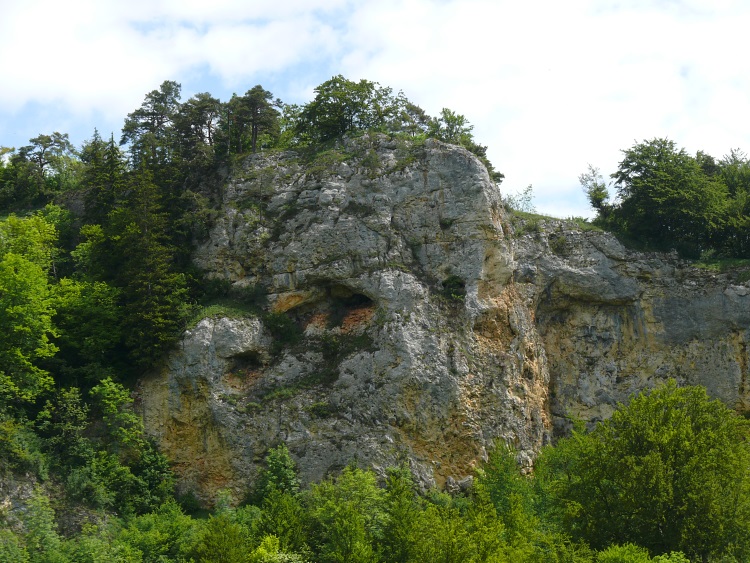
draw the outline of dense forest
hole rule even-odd
[[[313,100],[303,105],[284,104],[259,85],[225,103],[204,92],[181,102],[179,83],[168,81],[146,95],[142,105],[126,117],[120,139],[103,139],[97,131],[78,149],[60,132],[39,135],[18,149],[0,148],[0,358],[0,470],[4,484],[35,483],[34,492],[20,510],[0,505],[0,561],[28,562],[245,561],[399,562],[416,561],[743,561],[750,557],[750,451],[747,422],[697,388],[666,387],[637,397],[592,431],[581,429],[542,452],[532,475],[521,475],[514,453],[499,443],[467,492],[417,491],[408,467],[392,467],[385,482],[353,463],[337,476],[301,490],[290,455],[283,444],[267,453],[266,469],[247,499],[218,498],[214,512],[208,515],[189,494],[176,496],[170,464],[145,434],[130,391],[135,378],[156,364],[202,307],[220,297],[242,302],[254,296],[229,294],[226,285],[205,278],[189,261],[193,245],[204,237],[221,203],[221,185],[233,165],[257,151],[293,151],[303,162],[338,149],[342,136],[385,135],[418,147],[427,137],[461,145],[481,159],[496,182],[501,182],[465,117],[446,108],[433,118],[401,94],[366,80],[355,82],[337,76],[317,87]],[[629,148],[614,179],[619,199],[610,204],[606,184],[594,167],[580,178],[598,215],[596,223],[650,248],[743,257],[748,253],[746,203],[750,182],[748,159],[738,151],[719,161],[701,153],[693,159],[669,141],[653,140]]]

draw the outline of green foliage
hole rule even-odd
[[[53,321],[58,333],[54,341],[59,349],[56,359],[58,373],[73,376],[81,374],[88,378],[98,378],[106,375],[108,366],[115,364],[114,356],[123,339],[120,320],[121,310],[119,304],[121,291],[104,282],[83,282],[65,278],[51,288],[55,312]]]
[[[92,454],[92,447],[89,441],[83,434],[89,423],[89,406],[84,403],[79,389],[75,387],[60,389],[52,398],[48,399],[36,418],[36,424],[40,435],[44,440],[45,449],[50,455],[52,461],[58,468],[66,468],[79,462],[88,460]]]
[[[648,550],[631,543],[622,545],[612,545],[599,552],[596,557],[596,563],[689,563],[689,559],[685,555],[680,552],[674,552],[650,558]]]
[[[572,536],[586,540],[594,547],[603,548],[609,544],[633,542],[657,554],[680,550],[691,557],[735,556],[744,559],[750,548],[750,446],[748,442],[748,423],[717,401],[709,400],[704,389],[695,387],[679,388],[671,382],[662,388],[634,397],[628,406],[616,411],[611,419],[600,424],[589,434],[576,432],[553,448],[547,448],[541,457],[540,466],[559,521]]]
[[[336,413],[336,409],[330,402],[324,401],[319,401],[309,405],[306,409],[311,415],[317,418],[327,418],[332,416]]]
[[[382,538],[380,542],[382,553],[385,560],[394,563],[406,563],[413,560],[415,554],[414,541],[417,519],[421,511],[412,476],[407,467],[389,468],[383,502],[384,518],[382,528]]]
[[[598,224],[589,220],[590,219],[578,216],[570,216],[567,220],[575,224],[577,228],[581,231],[599,231],[599,232],[603,231],[602,227]]]
[[[43,480],[48,477],[48,461],[42,450],[41,441],[28,423],[5,414],[0,413],[0,471],[30,472]]]
[[[633,146],[626,151],[617,171],[613,176],[621,203],[614,213],[616,220],[621,221],[627,234],[658,248],[676,247],[690,253],[700,252],[715,231],[720,227],[728,194],[725,185],[704,173],[698,162],[672,141],[664,139],[656,139]]]
[[[133,162],[147,161],[150,165],[165,164],[169,161],[171,152],[169,142],[173,133],[173,123],[179,108],[181,85],[173,81],[164,81],[158,90],[154,90],[147,94],[140,108],[129,114],[126,119],[122,131],[121,145],[129,143]]]
[[[193,555],[197,563],[244,563],[249,561],[250,543],[246,528],[234,522],[225,514],[220,514],[216,516],[211,516],[205,526],[200,538],[193,551]]]
[[[430,119],[427,131],[427,135],[448,143],[455,144],[462,146],[477,156],[487,169],[491,179],[499,184],[505,176],[496,170],[486,156],[487,147],[480,145],[476,143],[471,132],[474,128],[469,123],[465,116],[458,114],[447,108],[443,108],[439,117]]]
[[[55,132],[49,135],[43,134],[29,140],[31,144],[21,147],[17,151],[5,149],[2,153],[10,155],[9,165],[0,166],[0,206],[13,210],[20,210],[43,206],[59,193],[77,188],[80,172],[80,165],[67,134]]]
[[[514,210],[511,217],[511,223],[514,229],[514,236],[522,236],[526,234],[530,234],[537,235],[542,232],[545,220],[549,220],[554,218],[543,215]]]
[[[355,561],[365,563],[377,561],[376,541],[380,537],[384,518],[382,502],[383,492],[377,486],[374,474],[370,471],[364,471],[352,466],[347,466],[335,481],[330,479],[312,486],[306,498],[311,521],[311,532],[309,536],[313,543],[312,547],[321,563],[344,563]]]
[[[530,184],[521,192],[514,195],[512,194],[508,194],[503,198],[503,202],[506,208],[528,214],[534,214],[536,211],[533,202],[534,195],[533,194],[533,186]]]
[[[280,100],[274,100],[272,93],[266,90],[260,85],[256,85],[243,96],[233,95],[231,99],[226,105],[227,118],[223,125],[223,132],[226,138],[227,154],[232,152],[239,153],[250,152],[255,153],[259,147],[272,146],[278,139],[280,135],[280,113],[278,109],[282,104]]]
[[[648,550],[633,544],[628,543],[623,545],[614,545],[607,548],[597,554],[596,563],[649,563],[651,560]]]
[[[45,450],[50,456],[57,471],[63,475],[68,494],[97,508],[116,508],[123,513],[143,513],[154,509],[172,495],[173,477],[166,460],[144,436],[141,419],[132,412],[132,401],[124,388],[107,377],[91,390],[92,406],[84,403],[78,388],[60,389],[38,413],[36,424]]]
[[[86,190],[84,196],[85,206],[84,217],[89,224],[100,224],[105,223],[109,214],[113,211],[125,192],[126,172],[126,164],[122,153],[112,137],[108,142],[103,141],[96,130],[91,140],[84,144],[81,155],[81,159],[85,165],[82,174],[82,187]]]
[[[25,530],[24,537],[24,544],[30,556],[30,562],[34,563],[38,561],[54,561],[61,544],[60,538],[56,531],[55,516],[48,497],[37,487],[28,501],[23,517],[23,522]]]
[[[416,524],[414,552],[416,561],[441,561],[447,563],[460,563],[471,559],[472,547],[468,532],[460,515],[456,508],[431,504],[420,514]]]
[[[207,93],[199,93],[180,105],[174,113],[173,121],[176,150],[177,154],[171,157],[180,159],[183,171],[189,174],[211,166],[214,158],[214,146],[217,142],[219,123],[224,109],[220,101]]]
[[[533,494],[529,480],[521,474],[514,451],[505,444],[498,442],[490,452],[487,462],[478,470],[476,480],[476,488],[487,494],[504,525],[510,538],[525,536],[536,526],[532,514],[532,498]]]
[[[0,529],[0,563],[29,563],[29,557],[28,552],[22,542],[15,533],[8,529]]]
[[[206,288],[189,264],[191,244],[206,233],[221,197],[216,172],[238,162],[244,152],[295,147],[312,175],[325,176],[353,157],[370,174],[381,173],[376,144],[387,136],[401,148],[393,173],[419,162],[427,136],[462,145],[479,157],[499,182],[466,117],[447,109],[434,119],[404,97],[365,79],[355,83],[337,75],[317,88],[310,104],[284,106],[259,85],[225,103],[204,92],[180,103],[180,84],[167,80],[126,118],[122,133],[128,160],[112,138],[104,142],[96,131],[77,155],[64,134],[39,135],[19,150],[0,149],[0,207],[6,211],[42,206],[68,190],[81,189],[80,195],[56,200],[86,203],[82,213],[53,205],[24,219],[11,215],[0,223],[0,462],[3,471],[35,474],[39,480],[65,484],[70,498],[110,512],[109,522],[62,541],[56,532],[51,500],[40,488],[28,504],[22,533],[0,530],[0,561],[251,561],[255,562],[340,561],[680,561],[710,558],[747,559],[750,548],[747,425],[692,391],[660,390],[640,397],[590,434],[579,432],[544,451],[533,480],[520,474],[512,451],[501,447],[492,452],[468,497],[434,493],[420,498],[407,468],[390,470],[383,489],[372,472],[348,467],[339,475],[300,493],[294,466],[285,445],[271,451],[257,485],[257,505],[234,510],[226,502],[209,521],[193,520],[171,501],[173,478],[167,461],[146,438],[128,392],[116,378],[153,368],[186,325],[186,314],[198,299],[221,308],[202,310],[245,315],[265,307],[263,287],[244,295],[230,294],[227,286]],[[713,260],[750,254],[750,160],[739,150],[717,161],[703,152],[691,157],[668,140],[653,139],[626,150],[614,182],[619,198],[612,204],[601,173],[591,165],[580,180],[601,224],[650,248],[679,248],[684,254],[710,253]],[[340,361],[353,351],[373,346],[369,335],[327,335],[319,340],[322,362],[307,376],[266,396],[267,400],[336,381]],[[264,314],[277,353],[300,342],[302,330],[291,314]],[[505,198],[522,233],[539,231],[543,217],[521,212],[531,210],[531,185],[522,194]],[[447,299],[460,301],[465,295],[464,281],[450,275],[441,286]],[[330,416],[333,408],[326,400],[306,406],[312,416]],[[291,204],[277,218],[277,227],[299,211]],[[566,245],[562,237],[550,237],[551,248],[563,255]],[[338,326],[346,313],[345,302],[329,317]],[[353,156],[350,143],[340,137],[363,135]],[[358,214],[369,212],[362,202],[352,202]],[[439,227],[452,229],[449,217]],[[732,273],[735,283],[747,273]],[[261,212],[264,201],[251,202]]]
[[[139,551],[144,563],[159,563],[163,561],[187,561],[189,556],[196,548],[199,538],[200,529],[198,522],[184,514],[177,503],[172,500],[162,505],[154,512],[133,518],[128,523],[117,535],[117,540]]]
[[[141,563],[145,561],[158,561],[150,558],[135,547],[124,541],[119,537],[117,531],[113,530],[116,526],[98,527],[91,525],[85,525],[81,534],[66,541],[63,547],[63,551],[70,560],[76,563]]]
[[[549,249],[556,255],[561,257],[565,257],[569,256],[571,249],[565,234],[561,230],[557,232],[550,234],[548,238]]]
[[[465,283],[463,279],[455,275],[451,275],[443,281],[441,293],[446,299],[453,301],[462,301],[465,299],[466,293]]]
[[[637,247],[650,250],[676,250],[685,257],[696,258],[706,251],[712,251],[725,256],[750,257],[750,163],[745,154],[736,149],[719,161],[700,151],[693,158],[671,140],[657,138],[636,144],[623,152],[623,159],[612,176],[618,197],[614,203],[609,203],[609,190],[597,168],[591,166],[579,179],[592,207],[598,212],[596,223],[619,234],[623,240]]]
[[[311,154],[305,168],[307,173],[314,177],[321,178],[335,174],[339,165],[351,159],[351,155],[344,152],[338,148],[326,149],[328,150],[317,151]],[[290,215],[297,211],[293,208],[288,208],[285,214]]]
[[[32,401],[41,393],[51,388],[53,380],[49,373],[38,365],[39,360],[53,356],[57,349],[49,338],[55,334],[51,319],[54,311],[46,274],[39,265],[13,252],[7,252],[0,260],[0,330],[4,336],[0,343],[0,407],[17,401],[26,402]]]
[[[288,315],[284,313],[275,313],[271,312],[263,316],[263,321],[264,325],[270,332],[274,340],[273,349],[274,353],[278,353],[286,346],[292,346],[298,343],[302,337],[302,330],[294,320]]]
[[[123,452],[132,447],[137,446],[142,439],[142,421],[132,410],[132,399],[129,392],[120,384],[110,378],[106,378],[92,388],[90,394],[100,419],[105,424],[108,447],[115,452]]]
[[[57,232],[54,225],[40,215],[33,215],[25,218],[21,218],[11,214],[4,220],[0,222],[0,257],[9,254],[14,254],[23,258],[42,269],[46,274],[50,270],[57,240]]]
[[[431,121],[428,135],[448,143],[460,145],[466,145],[473,142],[473,136],[471,132],[474,128],[469,123],[465,116],[458,114],[447,108],[443,108],[439,117]]]
[[[248,559],[249,563],[304,563],[304,559],[299,555],[291,553],[286,553],[281,550],[279,539],[272,535],[267,535],[262,538],[259,546],[253,550]]]
[[[279,543],[280,548],[286,551],[299,552],[307,552],[307,516],[298,496],[291,493],[277,489],[271,489],[265,496],[262,503],[262,512],[260,518],[255,521],[253,528],[256,536],[273,535]]]
[[[587,172],[579,175],[579,181],[587,197],[592,208],[602,214],[606,214],[609,210],[609,193],[608,188],[601,174],[599,169],[589,164]]]
[[[364,79],[357,82],[349,81],[340,74],[318,86],[315,90],[316,97],[302,108],[297,126],[297,133],[300,137],[316,143],[329,141],[352,131],[382,128],[398,114],[398,103],[390,88],[382,88],[376,83]]]
[[[187,291],[185,275],[175,270],[174,250],[166,238],[166,221],[160,194],[147,173],[143,175],[134,180],[127,208],[120,208],[114,224],[113,240],[123,261],[117,272],[115,283],[123,289],[123,328],[126,344],[130,347],[132,360],[140,367],[151,366],[176,339],[185,322],[189,308],[186,303]]]
[[[255,488],[255,496],[257,501],[261,502],[273,491],[277,491],[294,495],[298,493],[300,485],[297,475],[296,465],[292,459],[286,444],[283,443],[275,448],[270,449],[265,458],[265,462],[266,468],[260,472]]]

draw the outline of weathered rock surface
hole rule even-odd
[[[292,155],[250,158],[226,188],[224,212],[206,242],[196,253],[195,262],[218,278],[230,280],[236,287],[263,286],[269,294],[268,308],[292,320],[302,336],[274,351],[266,313],[237,324],[223,318],[208,318],[187,333],[163,370],[142,381],[142,404],[146,427],[177,466],[183,486],[210,500],[220,488],[231,488],[238,498],[250,487],[266,450],[284,440],[299,463],[304,481],[316,480],[354,460],[380,468],[408,461],[424,487],[465,480],[495,438],[513,442],[528,460],[548,438],[550,426],[547,403],[548,375],[545,356],[529,310],[514,288],[511,244],[504,234],[500,193],[481,164],[464,149],[428,141],[424,148],[415,149],[375,140],[365,153],[369,167],[357,156],[310,171],[316,164],[301,165]],[[360,151],[362,141],[344,150]]]
[[[747,386],[748,368],[748,329],[750,325],[750,287],[727,274],[719,275],[698,269],[672,255],[639,253],[626,250],[612,235],[599,232],[581,232],[559,221],[549,221],[539,232],[522,235],[515,239],[516,283],[529,300],[548,359],[550,378],[551,412],[562,429],[571,417],[594,421],[609,417],[619,401],[624,403],[631,394],[654,386],[668,378],[675,378],[680,384],[703,385],[710,395],[743,412],[750,410],[750,391]]]
[[[590,421],[609,416],[618,401],[671,376],[684,383],[699,383],[727,403],[747,410],[747,329],[750,324],[750,289],[728,277],[701,272],[671,256],[639,254],[626,250],[609,234],[581,231],[556,220],[534,227],[512,224],[502,207],[500,193],[479,161],[463,149],[430,141],[416,148],[377,138],[364,138],[303,164],[294,154],[249,157],[225,187],[224,208],[207,241],[195,254],[195,263],[240,291],[262,288],[269,300],[245,319],[206,318],[189,331],[161,370],[142,380],[141,401],[146,427],[177,466],[181,487],[210,502],[220,489],[229,488],[238,500],[250,488],[266,451],[284,440],[299,463],[304,481],[315,481],[353,461],[379,469],[407,461],[423,486],[463,484],[496,438],[514,444],[527,464],[557,429],[564,430],[571,416]]]

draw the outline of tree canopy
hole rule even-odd
[[[750,257],[750,208],[748,202],[750,183],[750,162],[742,151],[736,150],[718,161],[700,150],[694,157],[668,139],[656,138],[638,143],[625,150],[617,170],[611,177],[616,196],[614,202],[610,201],[609,189],[598,169],[592,166],[579,179],[592,207],[597,211],[596,221],[602,226],[621,234],[646,249],[663,250],[677,249],[684,257],[698,258],[703,251],[730,257]]]
[[[559,519],[570,534],[599,549],[611,544],[636,543],[656,555],[678,550],[705,562],[710,557],[733,557],[746,561],[750,550],[750,424],[719,401],[710,400],[702,387],[678,388],[673,381],[662,387],[633,397],[627,406],[621,406],[610,419],[598,424],[592,432],[577,431],[542,453],[540,466]]]

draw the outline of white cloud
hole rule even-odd
[[[702,148],[718,156],[737,144],[749,144],[738,118],[746,101],[747,62],[742,55],[743,30],[750,21],[747,9],[739,2],[717,3],[707,10],[701,2],[642,2],[622,8],[613,2],[602,11],[600,2],[513,3],[475,0],[471,2],[416,3],[375,3],[355,16],[350,32],[358,37],[375,28],[383,30],[378,52],[349,59],[362,75],[386,81],[388,76],[398,76],[405,91],[433,113],[445,104],[468,116],[475,125],[476,139],[488,145],[490,158],[507,174],[505,185],[511,192],[533,183],[539,209],[559,214],[561,193],[572,201],[583,201],[576,178],[589,161],[600,166],[605,173],[614,172],[622,150],[645,138],[668,136],[692,151]]]
[[[692,152],[702,149],[718,157],[737,147],[750,150],[750,136],[743,122],[750,89],[750,59],[744,56],[746,30],[750,25],[750,6],[740,0],[660,0],[618,1],[584,0],[523,2],[503,0],[288,0],[283,2],[228,0],[134,0],[128,2],[93,0],[25,0],[0,8],[0,48],[5,54],[0,65],[0,135],[15,112],[15,123],[22,121],[31,101],[41,112],[33,123],[56,112],[97,125],[95,117],[119,122],[143,100],[143,95],[166,79],[194,82],[219,95],[221,91],[248,89],[263,76],[276,80],[274,93],[289,101],[305,101],[316,85],[339,72],[353,79],[366,78],[399,89],[432,114],[447,106],[466,115],[475,126],[476,139],[489,147],[489,157],[506,176],[504,187],[513,192],[533,183],[539,210],[561,214],[587,212],[576,178],[590,161],[607,173],[615,171],[622,150],[645,138],[668,136]]]

